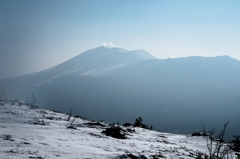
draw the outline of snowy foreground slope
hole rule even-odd
[[[0,106],[0,159],[7,159],[15,158],[22,159],[31,158],[46,159],[50,158],[69,159],[103,159],[126,158],[130,158],[135,156],[149,158],[180,158],[184,159],[191,158],[195,158],[200,153],[207,153],[206,146],[206,141],[201,137],[195,137],[158,132],[139,128],[130,128],[135,130],[135,132],[129,132],[126,139],[119,139],[113,138],[102,133],[109,125],[107,123],[101,122],[98,126],[95,122],[75,117],[71,117],[70,121],[67,121],[68,115],[44,109],[34,109],[27,105],[15,103],[6,102]],[[74,118],[75,120],[73,124],[76,129],[72,129],[66,128]],[[127,129],[126,127],[122,127],[123,129]]]

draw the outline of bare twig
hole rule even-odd
[[[36,102],[36,98],[32,92],[32,106],[35,106]]]
[[[69,115],[67,119],[67,121],[69,121],[72,115],[72,109],[71,107]]]
[[[0,101],[1,100],[2,100],[5,90],[5,87],[1,93]]]
[[[70,124],[70,125],[67,126],[67,128],[72,129],[76,129],[76,128],[73,123],[74,123],[75,119],[73,119]]]

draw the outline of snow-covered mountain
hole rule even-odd
[[[220,129],[226,121],[230,122],[226,136],[231,137],[231,136],[240,134],[240,118],[239,114],[240,106],[240,61],[227,56],[211,57],[191,57],[171,59],[157,59],[148,53],[142,50],[130,51],[120,48],[98,47],[87,51],[61,64],[47,70],[28,75],[2,80],[0,80],[0,92],[5,88],[5,93],[3,96],[10,96],[15,98],[28,100],[33,92],[37,98],[37,104],[44,108],[67,112],[72,108],[76,114],[96,120],[103,120],[116,123],[118,122],[122,123],[133,120],[138,116],[142,116],[148,124],[152,125],[158,130],[175,133],[190,133],[195,130],[199,130],[203,126],[210,128]]]
[[[74,74],[81,75],[88,75],[96,77],[107,76],[113,72],[129,64],[135,63],[144,60],[154,59],[156,58],[143,50],[137,50],[129,51],[121,48],[115,47],[111,48],[102,46],[89,50],[88,50],[69,60],[63,63],[44,71],[37,73],[39,77],[40,76],[45,77],[38,83],[40,84],[47,83],[45,82],[50,82],[54,79],[60,77],[64,75]]]
[[[160,158],[177,159],[190,159],[195,158],[198,156],[204,159],[203,154],[207,155],[206,138],[187,135],[164,133],[136,127],[129,127],[119,126],[122,130],[126,131],[126,139],[119,139],[107,136],[102,132],[111,126],[107,123],[87,120],[77,116],[73,117],[72,116],[68,122],[69,115],[45,109],[40,109],[30,106],[25,101],[10,100],[1,101],[0,110],[0,159],[24,159],[28,158],[41,159],[68,159],[127,159],[156,159]],[[68,127],[72,124],[72,128]]]

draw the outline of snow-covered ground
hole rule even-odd
[[[202,137],[196,137],[158,132],[141,128],[130,127],[131,129],[135,129],[135,132],[128,132],[127,139],[117,139],[106,135],[101,132],[110,126],[105,122],[100,122],[100,126],[93,124],[88,124],[95,122],[76,117],[71,117],[70,121],[67,121],[68,115],[44,109],[34,109],[29,106],[22,104],[21,106],[16,102],[3,102],[0,106],[0,159],[10,159],[14,158],[21,159],[31,158],[44,159],[54,158],[63,159],[108,159],[131,157],[130,153],[135,156],[144,156],[147,158],[159,158],[180,158],[185,159],[192,158],[196,158],[199,152],[203,153],[207,153],[206,144],[206,140]],[[76,129],[70,129],[66,127],[71,124],[72,120],[76,120],[72,123]],[[126,130],[126,127],[121,127]]]

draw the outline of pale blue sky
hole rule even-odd
[[[160,59],[191,56],[214,56],[227,55],[240,60],[240,1],[236,0],[203,0],[199,1],[187,0],[161,0],[151,1],[129,0],[78,0],[74,1],[62,0],[43,0],[39,1],[25,0],[0,0],[0,79],[13,76],[34,72],[48,68],[65,61],[85,51],[100,46],[101,44],[111,42],[120,47],[130,50],[139,49],[143,49]]]

